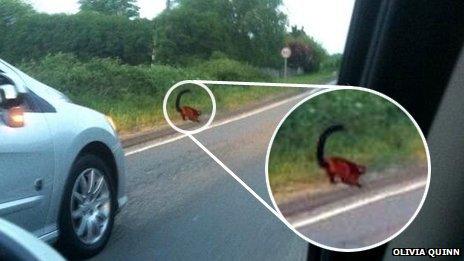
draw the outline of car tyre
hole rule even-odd
[[[78,158],[73,165],[65,188],[60,210],[59,223],[59,235],[57,246],[66,256],[76,258],[88,258],[97,254],[104,248],[108,241],[113,227],[117,204],[115,188],[110,169],[106,163],[98,157],[94,155],[88,154]]]

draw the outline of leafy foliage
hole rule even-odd
[[[4,33],[7,32],[8,28],[18,22],[18,20],[31,15],[35,13],[31,5],[25,3],[20,0],[0,0],[0,32],[2,32],[2,41],[0,41],[0,54],[4,46],[5,37]]]
[[[330,55],[329,57],[321,62],[321,69],[328,70],[338,70],[341,66],[342,58],[342,54],[338,53],[336,54]]]
[[[86,106],[89,102],[80,98],[92,96],[94,100],[102,97],[118,99],[136,96],[145,96],[162,97],[169,87],[177,82],[188,79],[226,80],[233,76],[245,80],[261,80],[267,78],[252,66],[240,64],[239,62],[227,59],[214,60],[192,68],[182,69],[162,65],[148,66],[133,66],[122,64],[117,60],[109,59],[91,59],[86,62],[82,62],[75,55],[60,53],[56,55],[49,55],[38,62],[31,61],[25,62],[19,66],[27,73],[41,81],[62,91]]]
[[[48,54],[62,52],[72,53],[81,58],[88,59],[95,57],[108,57],[117,58],[126,63],[133,64],[149,63],[151,59],[153,33],[151,21],[138,19],[132,21],[124,17],[116,16],[109,16],[93,13],[82,13],[75,15],[58,15],[36,14],[22,17],[12,24],[8,25],[5,31],[5,35],[2,39],[3,48],[0,50],[0,54],[3,58],[14,62],[24,59],[39,59]]]
[[[181,69],[163,65],[147,66],[143,65],[135,66],[127,65],[113,59],[100,59],[94,58],[82,63],[75,55],[59,53],[55,55],[49,55],[38,61],[28,61],[18,65],[22,70],[33,77],[57,89],[70,96],[73,101],[112,116],[123,131],[134,130],[164,122],[161,109],[162,100],[169,87],[180,81],[187,79],[204,79],[217,80],[221,77],[232,75],[244,80],[262,80],[266,79],[257,69],[248,65],[242,65],[236,61],[225,59],[208,62],[198,67]],[[222,88],[216,92],[217,98],[225,107],[242,106],[245,101],[261,100],[268,90],[259,90]],[[204,104],[210,104],[209,97],[198,101]]]
[[[168,87],[179,81],[195,77],[198,73],[191,70],[184,70],[166,66],[133,66],[122,64],[117,60],[109,59],[100,59],[94,58],[84,62],[80,61],[75,55],[60,53],[56,55],[49,55],[38,62],[31,61],[23,63],[20,67],[27,72],[41,81],[52,86],[77,99],[84,93],[90,94],[96,97],[104,96],[114,98],[120,98],[135,95],[143,95],[162,96]],[[86,105],[86,100],[81,102]]]
[[[288,60],[289,67],[294,68],[302,68],[306,72],[310,72],[319,70],[321,62],[327,59],[328,55],[324,48],[312,38],[306,34],[303,28],[299,29],[294,25],[291,32],[287,36],[286,42],[287,46],[292,50],[292,54]]]
[[[219,58],[215,59],[201,63],[193,68],[195,70],[201,72],[209,77],[209,78],[222,81],[252,81],[265,80],[270,78],[265,75],[256,68],[250,65],[226,58]]]
[[[278,53],[283,44],[285,32],[286,16],[278,8],[281,4],[281,0],[264,1],[260,0],[238,0],[234,1],[222,0],[180,0],[175,8],[165,11],[155,19],[156,42],[157,60],[162,63],[177,64],[183,64],[192,57],[207,59],[216,51],[221,51],[231,58],[248,62],[253,65],[264,66],[276,66],[280,59]]]
[[[136,0],[79,0],[80,8],[83,11],[92,11],[107,15],[111,15],[124,16],[128,18],[139,18],[139,12],[140,8],[135,4]]]
[[[19,0],[0,0],[0,23],[4,26],[6,26],[14,23],[19,19],[22,17],[33,14],[34,12],[32,6]]]
[[[4,33],[0,47],[0,56],[12,62],[33,59],[40,59],[48,54],[55,54],[60,52],[71,53],[84,60],[95,57],[104,58],[118,58],[121,62],[133,65],[153,63],[153,57],[156,64],[168,64],[172,66],[195,66],[209,59],[228,58],[255,66],[281,68],[282,59],[279,54],[284,42],[291,47],[293,54],[288,61],[291,68],[302,68],[307,72],[318,70],[327,57],[325,50],[301,29],[293,27],[291,32],[286,35],[285,28],[287,21],[285,14],[280,11],[282,0],[183,0],[169,1],[170,7],[152,21],[144,19],[132,19],[138,16],[138,9],[133,0],[80,0],[82,11],[75,15],[50,15],[36,13],[31,6],[19,0],[0,0],[0,30]],[[336,59],[324,64],[325,69],[337,63]]]

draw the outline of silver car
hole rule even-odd
[[[126,203],[124,153],[111,119],[93,110],[74,104],[63,94],[35,80],[2,60],[0,60],[0,216],[20,226],[47,242],[56,242],[59,249],[68,256],[79,257],[89,257],[101,251],[109,239],[117,211]]]

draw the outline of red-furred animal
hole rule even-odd
[[[200,111],[188,106],[180,106],[180,102],[182,95],[191,91],[187,89],[180,92],[179,92],[176,98],[176,109],[181,115],[183,120],[189,120],[195,122],[200,122],[199,119],[200,114],[201,116],[201,111]]]
[[[319,166],[324,169],[329,177],[331,183],[334,183],[337,176],[343,183],[361,188],[361,184],[359,182],[359,177],[366,172],[366,167],[352,162],[347,160],[340,157],[324,157],[324,149],[326,141],[329,136],[335,132],[346,130],[343,125],[333,125],[324,131],[319,138],[317,146],[317,158]]]

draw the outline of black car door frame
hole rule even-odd
[[[416,1],[384,0],[380,1],[358,0],[355,4],[339,77],[338,84],[361,86],[377,90],[393,98],[405,107],[417,121],[427,137],[429,130],[458,58],[464,39],[464,2],[451,0],[435,1]],[[310,245],[308,251],[308,260],[354,260],[358,258],[367,258],[371,260],[382,260],[387,246],[385,245],[366,251],[355,253],[340,253],[326,250]],[[434,196],[429,194],[429,198]]]

